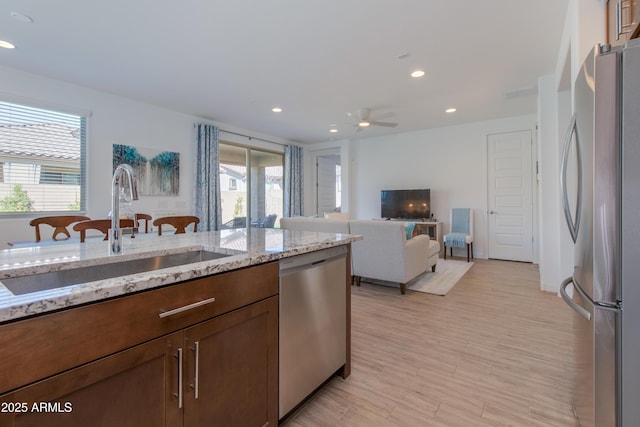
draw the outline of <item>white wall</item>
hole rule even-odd
[[[540,265],[541,287],[545,291],[558,292],[561,281],[572,274],[573,268],[573,244],[566,226],[563,214],[559,186],[559,169],[563,142],[573,109],[573,85],[582,63],[595,44],[605,40],[605,4],[599,0],[570,0],[568,6],[562,38],[559,42],[555,74],[541,77],[539,81],[539,96],[538,113],[540,126],[539,139],[539,152],[541,173],[540,192]]]
[[[88,127],[88,160],[87,164],[88,186],[87,215],[92,218],[106,218],[111,206],[112,144],[124,144],[180,152],[180,191],[177,197],[143,197],[132,206],[136,212],[145,212],[155,216],[165,214],[193,214],[194,150],[194,123],[208,122],[233,132],[249,134],[246,130],[235,128],[129,99],[0,66],[0,99],[77,113],[91,112]],[[0,248],[5,247],[6,242],[33,240],[35,236],[33,228],[27,224],[31,218],[0,218]],[[250,141],[246,138],[234,136],[238,141],[249,145],[281,149],[282,139],[254,133],[254,137],[268,139],[279,144],[270,144],[260,140]]]
[[[474,255],[479,258],[487,258],[487,134],[523,130],[535,130],[536,115],[526,115],[511,118],[488,121],[374,138],[359,139],[351,142],[351,172],[352,182],[350,211],[353,217],[361,219],[380,217],[380,189],[431,188],[431,209],[437,219],[443,221],[444,233],[450,231],[449,212],[452,207],[470,207],[474,209]]]

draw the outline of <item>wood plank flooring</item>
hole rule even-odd
[[[557,295],[540,291],[538,267],[531,264],[477,259],[475,265],[445,297],[409,291],[403,297],[397,289],[363,283],[360,288],[352,287],[352,374],[346,381],[336,377],[282,424],[287,427],[308,426],[437,426],[441,427],[472,426],[578,426],[571,409],[570,389],[573,375],[572,355],[571,312]]]

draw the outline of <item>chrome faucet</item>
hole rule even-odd
[[[122,231],[120,227],[120,220],[119,216],[120,206],[120,189],[123,185],[123,179],[125,176],[128,183],[131,200],[138,200],[136,175],[131,165],[125,164],[121,164],[115,169],[112,180],[112,193],[111,228],[109,232],[110,253],[120,253],[122,246]]]

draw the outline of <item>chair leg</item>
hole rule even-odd
[[[446,242],[443,243],[444,249],[444,260],[446,260],[447,256],[447,251]]]
[[[433,273],[434,272],[436,271],[436,264],[434,264],[431,268]]]
[[[466,245],[467,251],[467,262],[471,261],[470,260],[470,244],[468,244]]]
[[[404,283],[400,283],[400,290],[402,295],[405,295],[406,291],[406,284]]]
[[[473,242],[471,242],[471,258],[474,259],[473,246]]]
[[[360,286],[361,277],[359,276],[354,276],[356,286]]]

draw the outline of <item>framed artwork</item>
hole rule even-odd
[[[180,154],[175,152],[163,151],[150,148],[135,147],[127,145],[113,144],[113,172],[119,164],[125,163],[131,165],[134,169],[137,177],[138,191],[138,195],[151,196],[178,196],[179,192],[180,168]]]

